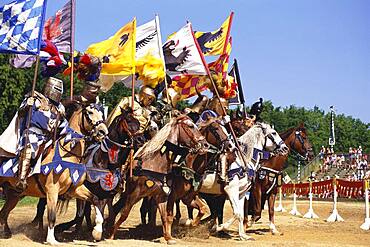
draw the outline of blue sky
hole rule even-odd
[[[364,0],[278,0],[235,0],[219,1],[203,0],[171,1],[165,0],[151,1],[137,0],[133,1],[113,0],[77,0],[76,33],[76,49],[83,51],[92,43],[106,39],[113,34],[136,15],[138,26],[152,19],[157,12],[160,16],[163,41],[171,33],[183,26],[187,20],[191,21],[195,30],[208,31],[218,28],[231,11],[235,12],[231,33],[233,40],[232,56],[238,59],[247,105],[250,105],[260,97],[272,101],[275,106],[288,106],[292,104],[311,108],[316,105],[328,112],[330,105],[334,105],[338,114],[343,113],[370,123],[370,1]],[[48,0],[47,16],[49,16],[64,5],[64,0]],[[0,1],[2,5],[11,1]]]

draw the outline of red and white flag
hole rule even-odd
[[[71,37],[72,31],[71,26],[72,18],[72,1],[70,0],[65,4],[63,8],[57,11],[55,15],[49,18],[45,22],[43,32],[43,40],[47,40],[52,42],[58,49],[59,52],[70,53],[71,47]],[[17,54],[14,58],[10,59],[10,64],[16,68],[27,68],[31,67],[36,60],[35,56]],[[40,53],[40,56],[43,56],[43,53]]]

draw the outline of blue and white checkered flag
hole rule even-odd
[[[46,5],[46,0],[17,0],[1,7],[0,8],[0,53],[13,53],[35,55],[39,54],[42,37],[42,33],[45,15]]]

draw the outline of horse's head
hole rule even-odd
[[[231,148],[232,144],[228,135],[228,133],[224,126],[218,121],[214,118],[210,118],[210,119],[203,123],[199,124],[199,129],[201,133],[206,139],[207,142],[215,146],[219,149],[226,148]]]
[[[270,126],[269,124],[263,123],[258,123],[259,127],[263,130],[262,131],[264,138],[264,140],[263,149],[267,151],[273,152],[274,154],[287,155],[289,151],[289,149],[285,143],[275,129]]]
[[[310,160],[312,159],[314,154],[313,153],[312,145],[309,141],[307,135],[306,130],[303,123],[301,123],[298,127],[294,129],[290,135],[287,143],[289,143],[291,149],[295,151],[306,159]]]
[[[131,141],[136,138],[138,130],[139,130],[140,126],[140,122],[135,118],[131,108],[127,107],[128,108],[121,108],[121,112],[113,121],[109,127],[109,138],[112,140],[122,144],[126,142],[129,138]]]
[[[199,152],[203,153],[204,152],[208,149],[209,145],[205,138],[201,133],[198,128],[191,119],[191,118],[185,115],[180,115],[182,116],[177,117],[175,121],[175,127],[174,134],[176,130],[179,133],[171,136],[176,136],[178,144],[189,148],[194,152]]]
[[[104,122],[104,118],[102,106],[99,104],[91,104],[81,109],[82,115],[82,120],[81,124],[82,124],[81,129],[85,132],[92,136],[96,141],[102,141],[108,133],[108,129],[105,123]]]

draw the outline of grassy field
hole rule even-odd
[[[17,207],[19,206],[23,206],[36,205],[38,201],[38,198],[33,197],[29,197],[27,196],[22,199],[21,200],[17,205]],[[2,199],[0,199],[0,206],[1,208],[4,204],[6,202]]]

